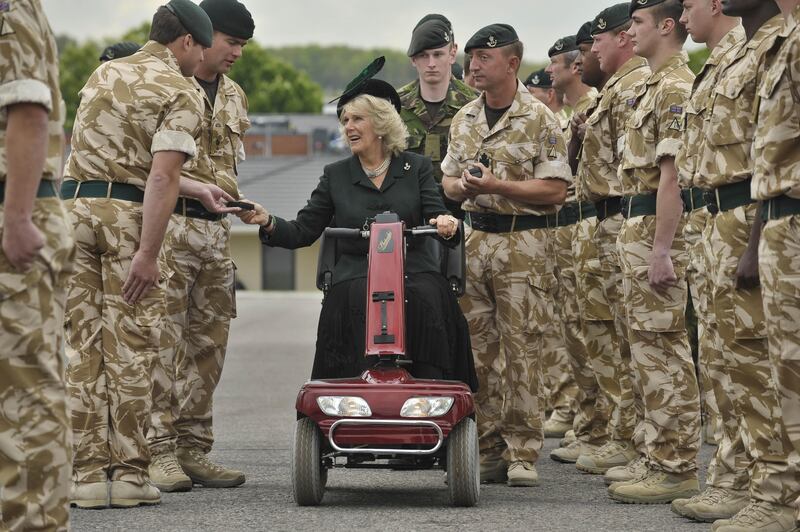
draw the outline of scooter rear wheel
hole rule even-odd
[[[301,506],[315,506],[320,504],[324,495],[327,478],[327,471],[321,459],[321,433],[316,424],[310,418],[302,418],[297,421],[294,435],[291,466],[293,494],[295,502]]]
[[[450,499],[454,506],[468,507],[475,506],[478,502],[480,491],[480,478],[479,455],[477,428],[475,421],[470,418],[465,418],[449,433],[447,447],[447,476]]]

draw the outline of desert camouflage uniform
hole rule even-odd
[[[452,120],[456,113],[466,104],[477,98],[478,94],[474,89],[453,77],[444,102],[435,117],[429,117],[425,103],[420,94],[419,80],[409,83],[398,90],[402,107],[400,115],[407,128],[409,133],[407,150],[430,158],[434,168],[434,177],[439,186],[446,207],[456,216],[463,219],[463,213],[459,204],[447,198],[441,190],[442,173],[441,164],[447,152],[448,136]]]
[[[552,256],[548,254],[548,237],[546,228],[504,233],[491,233],[475,230],[469,232],[466,242],[467,264],[467,290],[461,302],[469,323],[480,389],[475,396],[482,460],[497,460],[501,456],[508,461],[536,461],[543,442],[541,392],[542,380],[540,358],[543,334],[552,326],[553,312],[551,303],[554,281]],[[517,93],[510,108],[490,130],[486,121],[483,96],[463,107],[453,120],[447,156],[441,165],[444,175],[456,177],[486,154],[493,172],[500,180],[557,179],[571,181],[570,170],[566,160],[566,147],[554,115],[531,95],[519,81]],[[512,215],[547,215],[555,212],[557,208],[525,204],[497,195],[486,194],[463,202],[464,211]]]
[[[623,271],[623,285],[629,322],[629,332],[631,355],[644,400],[644,441],[650,469],[671,473],[687,473],[695,470],[700,431],[699,392],[685,322],[687,287],[683,281],[688,263],[688,252],[683,234],[685,219],[681,218],[670,252],[678,283],[661,293],[651,288],[648,278],[650,256],[656,228],[656,215],[626,217],[618,238],[619,250]],[[636,99],[634,112],[628,120],[620,176],[624,195],[654,194],[658,189],[661,173],[658,165],[663,157],[674,157],[680,148],[684,121],[684,109],[690,95],[694,75],[687,65],[688,57],[684,51],[673,56],[652,74]]]
[[[207,454],[213,445],[212,414],[212,397],[221,376],[226,351],[230,321],[236,315],[234,284],[235,267],[230,252],[230,220],[215,221],[178,215],[175,229],[169,242],[170,254],[167,265],[172,272],[167,292],[167,305],[169,325],[162,334],[159,361],[154,372],[152,423],[149,438],[152,453],[174,452],[176,446],[197,448]],[[187,178],[218,186],[235,198],[240,197],[236,180],[237,166],[244,157],[243,137],[250,124],[247,118],[247,100],[241,88],[224,74],[220,79],[216,100],[213,104],[198,85],[197,90],[205,102],[204,123],[194,168],[182,174]]]
[[[773,50],[776,54],[759,88],[760,106],[754,140],[754,169],[752,185],[753,198],[764,201],[763,208],[773,214],[764,227],[759,248],[759,261],[769,354],[780,404],[779,415],[768,420],[770,424],[759,428],[759,432],[773,430],[773,441],[768,454],[779,451],[779,442],[783,442],[784,456],[788,455],[789,469],[784,473],[768,470],[767,475],[776,477],[768,483],[778,500],[792,502],[800,493],[797,475],[790,470],[797,467],[800,444],[800,215],[776,216],[768,200],[783,195],[796,199],[800,197],[800,64],[799,6],[789,15]]]
[[[57,197],[34,199],[32,221],[44,236],[45,244],[27,273],[15,270],[0,249],[0,527],[4,530],[67,530],[69,521],[68,492],[72,460],[63,363],[61,358],[63,313],[66,284],[74,253],[74,239],[65,210]],[[64,108],[59,87],[57,50],[55,40],[39,0],[18,0],[0,11],[0,191],[7,180],[6,147],[7,107],[17,104],[34,103],[45,107],[49,113],[49,141],[42,182],[54,184],[61,176]],[[0,239],[4,228],[4,205],[0,201]]]
[[[121,199],[80,197],[67,201],[78,244],[75,274],[70,281],[66,316],[68,372],[75,450],[73,479],[78,483],[122,480],[141,485],[146,481],[150,455],[146,439],[152,400],[152,371],[157,358],[166,309],[166,286],[170,272],[160,256],[160,282],[132,307],[122,298],[122,286],[139,243],[142,221],[142,204]],[[196,153],[196,142],[201,130],[202,102],[190,80],[182,76],[175,56],[164,46],[150,40],[136,55],[105,63],[94,72],[82,90],[72,138],[72,149],[65,172],[65,180],[102,181],[145,187],[154,154],[159,151],[184,152],[191,159]]]
[[[730,377],[720,350],[718,334],[718,322],[714,317],[712,301],[713,293],[713,277],[706,273],[712,271],[711,237],[713,230],[713,215],[705,208],[697,208],[688,213],[684,234],[689,250],[689,265],[687,272],[690,292],[698,320],[698,356],[701,387],[705,401],[706,423],[718,420],[715,429],[716,452],[709,465],[706,483],[710,486],[735,490],[747,489],[749,482],[749,461],[740,432],[740,424],[732,403]],[[700,159],[705,145],[706,128],[711,112],[714,90],[720,81],[721,73],[744,44],[745,34],[742,26],[737,26],[728,33],[713,50],[695,81],[692,96],[686,107],[686,125],[683,144],[675,160],[681,187],[687,190],[691,187],[710,188],[707,168],[703,172]]]
[[[601,390],[605,396],[610,409],[609,438],[616,441],[632,441],[637,423],[636,383],[631,365],[626,314],[622,294],[622,276],[616,241],[623,220],[620,213],[594,223],[590,220],[579,223],[573,251],[579,269],[578,282],[587,350]],[[631,114],[636,92],[643,86],[650,73],[646,60],[634,56],[609,79],[599,97],[596,108],[588,118],[579,167],[579,200],[595,202],[621,196],[622,190],[617,172],[622,157],[621,144],[627,118]]]

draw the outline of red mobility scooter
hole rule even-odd
[[[369,261],[367,287],[366,355],[375,365],[355,378],[309,381],[301,388],[296,401],[297,418],[291,468],[294,499],[301,506],[319,505],[323,498],[329,469],[341,468],[421,470],[426,469],[446,469],[450,501],[457,506],[473,506],[478,502],[480,485],[478,440],[472,393],[466,384],[454,381],[415,379],[402,367],[410,362],[405,355],[404,257],[407,236],[437,235],[434,227],[406,229],[396,214],[386,213],[377,216],[369,231],[344,228],[329,228],[325,231],[319,262],[317,284],[325,294],[330,287],[336,256],[336,239],[369,238]],[[464,284],[463,229],[460,243],[454,248],[447,248],[433,238],[425,238],[426,245],[439,253],[443,271],[456,295],[462,295]]]

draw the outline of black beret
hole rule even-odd
[[[539,88],[546,89],[552,88],[552,80],[550,76],[544,69],[540,69],[531,73],[524,81],[524,85],[527,87],[535,87]]]
[[[408,57],[412,57],[425,50],[440,48],[452,43],[452,33],[450,28],[443,21],[435,19],[431,19],[417,26],[413,31],[410,45],[407,52]]]
[[[388,100],[399,113],[401,109],[401,103],[399,95],[392,85],[382,80],[372,79],[382,68],[385,63],[385,57],[382,56],[377,58],[360,72],[361,73],[349,82],[342,95],[328,103],[332,103],[338,100],[337,109],[337,115],[340,116],[343,108],[346,104],[361,94],[365,94]]]
[[[589,42],[593,42],[593,38],[591,33],[592,21],[586,21],[580,28],[576,36],[576,45],[583,44]]]
[[[464,52],[469,52],[474,49],[487,49],[504,47],[515,43],[519,41],[517,34],[513,27],[509,25],[496,23],[485,27],[477,31],[467,42],[464,48]]]
[[[445,23],[452,33],[452,25],[450,21],[444,15],[438,14],[428,14],[421,19],[416,25],[414,29],[415,29],[424,23],[430,20],[438,20]]]
[[[551,58],[555,56],[574,51],[578,49],[576,41],[576,36],[572,35],[558,39],[550,49],[549,48],[548,54]]]
[[[635,11],[639,9],[652,7],[656,5],[661,4],[667,0],[631,0],[629,7],[629,15],[632,16]]]
[[[252,38],[254,31],[255,25],[251,14],[243,4],[236,0],[203,0],[199,5],[208,15],[212,23],[214,30],[236,38],[248,40]]]
[[[616,4],[601,11],[595,18],[592,23],[591,33],[593,36],[611,31],[625,24],[630,21],[629,5],[626,1],[622,3]]]
[[[99,58],[100,61],[108,61],[129,56],[137,52],[141,47],[141,45],[137,43],[129,41],[124,41],[110,45],[104,49]]]
[[[176,16],[184,27],[198,43],[207,48],[212,47],[213,37],[213,26],[206,12],[196,4],[190,0],[171,0],[166,4],[166,8]]]

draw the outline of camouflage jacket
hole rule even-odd
[[[459,80],[451,78],[450,86],[444,103],[435,117],[430,117],[425,104],[420,95],[419,80],[408,84],[398,90],[402,106],[400,115],[407,128],[409,133],[407,150],[431,158],[434,168],[434,177],[438,184],[442,179],[441,163],[447,152],[447,141],[452,119],[463,106],[478,97],[478,92]]]
[[[650,75],[650,70],[646,61],[640,57],[633,57],[624,64],[608,81],[599,96],[596,108],[589,117],[586,124],[586,131],[582,148],[578,171],[582,201],[597,201],[610,197],[622,196],[622,189],[618,175],[618,169],[621,161],[625,130],[625,126],[636,102],[636,96],[641,90]]]
[[[695,187],[710,188],[706,173],[700,172],[699,159],[703,152],[706,134],[705,129],[712,104],[714,91],[720,80],[721,74],[744,44],[746,39],[744,29],[740,24],[727,33],[719,43],[711,52],[705,64],[695,80],[691,98],[686,107],[684,139],[676,159],[676,165],[678,172],[680,186],[684,188]]]
[[[153,154],[159,151],[176,151],[184,153],[191,158],[184,167],[190,167],[197,152],[196,139],[200,138],[203,116],[203,102],[193,82],[182,75],[176,58],[166,47],[150,40],[140,51],[130,56],[105,63],[96,69],[80,92],[81,100],[77,113],[72,138],[72,150],[68,159],[65,175],[78,181],[99,180],[128,183],[144,188],[151,167]]]
[[[6,10],[0,9],[0,182],[4,182],[7,174],[5,139],[7,124],[7,107],[15,104],[26,103],[40,104],[49,111],[49,140],[45,165],[42,178],[48,180],[58,180],[61,174],[63,147],[63,125],[65,109],[59,86],[59,64],[55,40],[39,0],[17,0],[13,2],[4,2]]]
[[[675,157],[681,146],[684,127],[684,112],[691,93],[692,86],[695,76],[688,66],[688,55],[682,51],[669,59],[656,71],[651,74],[634,103],[635,108],[627,123],[624,143],[624,149],[619,171],[624,194],[629,195],[653,193],[658,190],[661,173],[659,166],[661,159],[665,157]]]
[[[237,171],[238,165],[245,157],[243,138],[250,124],[247,114],[248,104],[246,95],[239,85],[223,74],[220,79],[215,102],[211,103],[205,92],[197,82],[193,80],[199,96],[203,99],[204,105],[203,125],[198,144],[196,164],[183,171],[184,176],[203,183],[215,184],[238,199]]]
[[[713,94],[709,119],[706,130],[706,142],[700,162],[700,171],[706,175],[707,186],[713,188],[747,179],[752,175],[752,145],[755,134],[757,114],[757,94],[758,88],[767,71],[767,54],[774,44],[782,28],[783,20],[780,14],[763,24],[748,42],[744,44],[722,73]]]
[[[566,145],[558,122],[554,114],[543,104],[534,98],[520,81],[512,105],[490,130],[486,120],[484,95],[466,105],[456,114],[451,125],[448,152],[441,166],[444,176],[459,176],[472,164],[481,160],[486,161],[496,177],[501,180],[518,181],[533,179],[561,179],[569,183],[573,180],[567,158]],[[539,206],[522,203],[499,195],[481,195],[462,204],[465,211],[523,215],[543,215],[557,212],[557,206]]]
[[[573,114],[585,113],[595,105],[598,92],[595,88],[590,88],[590,90],[577,101],[571,113],[565,113],[566,118],[566,123],[562,125],[562,129],[566,145],[569,146],[572,135],[572,129],[570,126],[570,119]],[[566,199],[566,203],[575,202],[577,199],[576,187],[578,186],[577,179],[574,179],[568,190],[568,194]]]
[[[777,54],[764,78],[759,91],[760,105],[754,142],[754,169],[752,187],[753,198],[764,200],[784,194],[800,199],[800,89],[798,85],[800,78],[800,6],[796,6],[788,18],[776,44]]]

